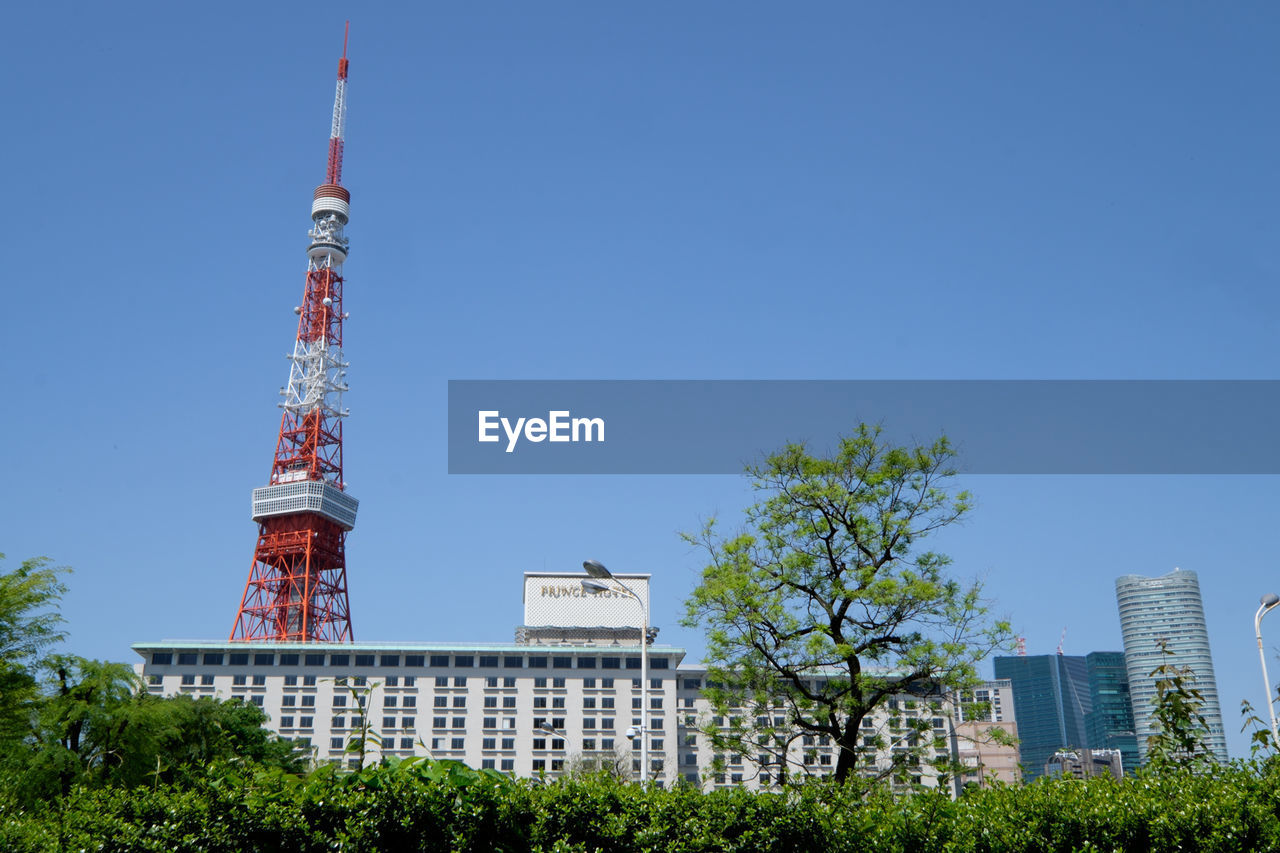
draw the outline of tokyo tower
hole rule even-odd
[[[349,249],[343,230],[348,221],[350,194],[341,184],[348,67],[346,33],[339,63],[325,182],[314,191],[306,280],[301,305],[294,309],[299,319],[287,387],[281,389],[283,412],[268,485],[252,490],[252,518],[260,526],[251,569],[230,637],[231,641],[304,642],[352,642],[346,579],[345,539],[355,522],[358,502],[347,493],[343,472],[342,396],[348,363],[343,358],[343,265]]]

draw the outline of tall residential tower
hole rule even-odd
[[[1116,589],[1138,748],[1144,764],[1147,759],[1147,738],[1153,734],[1152,701],[1156,694],[1156,678],[1150,673],[1163,664],[1188,667],[1195,676],[1194,686],[1205,697],[1201,712],[1208,726],[1207,746],[1220,762],[1228,761],[1225,735],[1198,578],[1195,572],[1176,569],[1172,573],[1156,578],[1128,575],[1116,579]],[[1163,640],[1171,655],[1162,654],[1159,643]]]

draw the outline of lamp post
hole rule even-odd
[[[1255,633],[1257,640],[1270,720],[1274,746],[1280,750],[1280,731],[1278,731],[1273,699],[1268,677],[1261,631],[1261,621],[1264,615],[1280,603],[1280,597],[1273,593],[1269,593],[1262,596],[1260,606],[1255,616]]]
[[[582,581],[583,587],[591,590],[623,592],[640,604],[642,614],[641,641],[641,724],[640,728],[641,750],[641,775],[640,780],[642,787],[646,786],[649,777],[648,740],[648,663],[648,605],[637,593],[612,575],[604,565],[594,560],[585,560],[583,566],[590,578]]]

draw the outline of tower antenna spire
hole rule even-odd
[[[348,222],[350,193],[341,183],[347,71],[347,34],[339,64],[326,181],[314,191],[307,271],[302,302],[294,311],[299,317],[288,384],[281,392],[283,411],[268,485],[253,489],[252,516],[260,528],[250,573],[230,639],[234,641],[308,642],[349,642],[353,641],[346,584],[345,537],[354,526],[358,502],[347,492],[343,472],[343,420],[349,412],[341,406],[348,364],[343,357],[343,268],[349,244],[343,230]]]

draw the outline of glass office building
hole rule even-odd
[[[1016,708],[1020,759],[1025,780],[1031,781],[1044,774],[1046,764],[1058,750],[1091,746],[1086,720],[1093,707],[1085,657],[1064,655],[995,657],[994,667],[996,679],[1009,679],[1012,684],[1013,703]]]
[[[1207,745],[1221,763],[1227,761],[1225,735],[1198,578],[1195,572],[1176,569],[1171,574],[1153,578],[1127,574],[1115,581],[1138,750],[1144,763],[1147,755],[1147,739],[1152,733],[1152,701],[1156,694],[1156,679],[1151,672],[1166,663],[1189,668],[1195,677],[1195,686],[1205,699],[1201,711],[1209,727]],[[1162,655],[1159,645],[1163,639],[1172,655]]]

